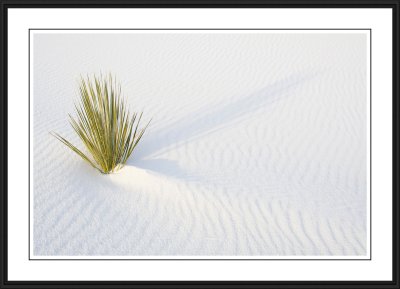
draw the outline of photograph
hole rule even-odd
[[[233,1],[165,0],[0,0],[0,102],[0,192],[0,288],[163,289],[400,289],[400,153],[400,0],[239,0]]]
[[[108,30],[72,29],[59,30],[30,29],[29,74],[30,230],[29,258],[34,259],[278,259],[348,258],[370,259],[370,112],[370,29],[336,29],[329,30],[297,29],[112,29]]]

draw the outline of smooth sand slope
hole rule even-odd
[[[367,254],[367,38],[362,34],[289,33],[230,34],[226,32],[215,34],[206,33],[102,34],[35,34],[33,49],[33,142],[33,179],[32,201],[33,257],[46,256],[217,256],[361,256]],[[72,112],[79,74],[94,73],[114,73],[121,82],[123,92],[134,111],[144,110],[144,120],[154,118],[142,141],[124,169],[114,175],[101,175],[49,134],[53,129],[81,146],[68,122],[67,114]]]

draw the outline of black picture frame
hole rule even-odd
[[[0,128],[1,145],[0,154],[1,172],[0,176],[1,192],[1,200],[0,228],[1,232],[0,247],[0,288],[400,288],[400,259],[399,252],[400,238],[399,234],[400,214],[400,205],[399,168],[400,158],[399,154],[400,142],[399,132],[400,124],[399,78],[400,62],[399,30],[400,26],[400,0],[348,0],[326,0],[282,0],[278,1],[268,0],[209,1],[205,0],[170,0],[166,1],[158,0],[143,0],[139,1],[129,0],[124,1],[120,0],[55,0],[51,1],[39,0],[5,0],[0,2],[1,25],[0,34],[1,60],[0,58],[1,69],[0,85],[2,94],[1,103],[1,114],[2,122]],[[7,184],[8,170],[8,109],[7,75],[8,71],[7,61],[8,57],[8,22],[7,17],[9,8],[148,8],[286,8],[388,8],[392,9],[393,21],[392,25],[393,61],[393,84],[392,109],[393,165],[392,170],[393,180],[392,189],[393,231],[392,281],[386,281],[280,281],[233,281],[229,280],[221,281],[98,281],[14,281],[8,280],[8,212],[7,201],[9,192]]]

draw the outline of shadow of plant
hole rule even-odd
[[[129,166],[129,165],[146,170],[155,172],[169,177],[180,178],[193,181],[198,179],[192,174],[187,170],[183,169],[178,165],[177,161],[168,159],[160,158],[152,158],[146,159],[142,158],[136,159],[134,157],[127,161],[129,162],[125,165]]]
[[[247,117],[249,117],[258,110],[293,95],[292,91],[314,77],[318,76],[319,71],[310,73],[296,74],[291,75],[251,94],[240,98],[235,101],[216,107],[205,106],[190,114],[171,123],[166,127],[162,127],[155,131],[150,130],[127,163],[127,165],[135,166],[166,175],[181,178],[187,178],[190,174],[194,180],[194,173],[188,174],[185,169],[180,167],[175,160],[158,158],[163,154],[171,150],[194,141],[202,136],[220,131]],[[175,138],[165,138],[169,135],[176,136]]]

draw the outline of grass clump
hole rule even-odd
[[[75,104],[76,119],[69,114],[70,124],[79,137],[86,148],[89,154],[85,154],[79,149],[57,133],[52,132],[53,137],[54,136],[93,167],[104,174],[109,174],[123,167],[142,137],[150,122],[150,121],[143,127],[139,129],[139,124],[142,118],[143,111],[140,115],[136,113],[131,114],[128,110],[126,102],[121,97],[121,90],[120,86],[110,74],[108,77],[101,77],[93,76],[93,79],[81,77],[79,84],[80,102]]]

